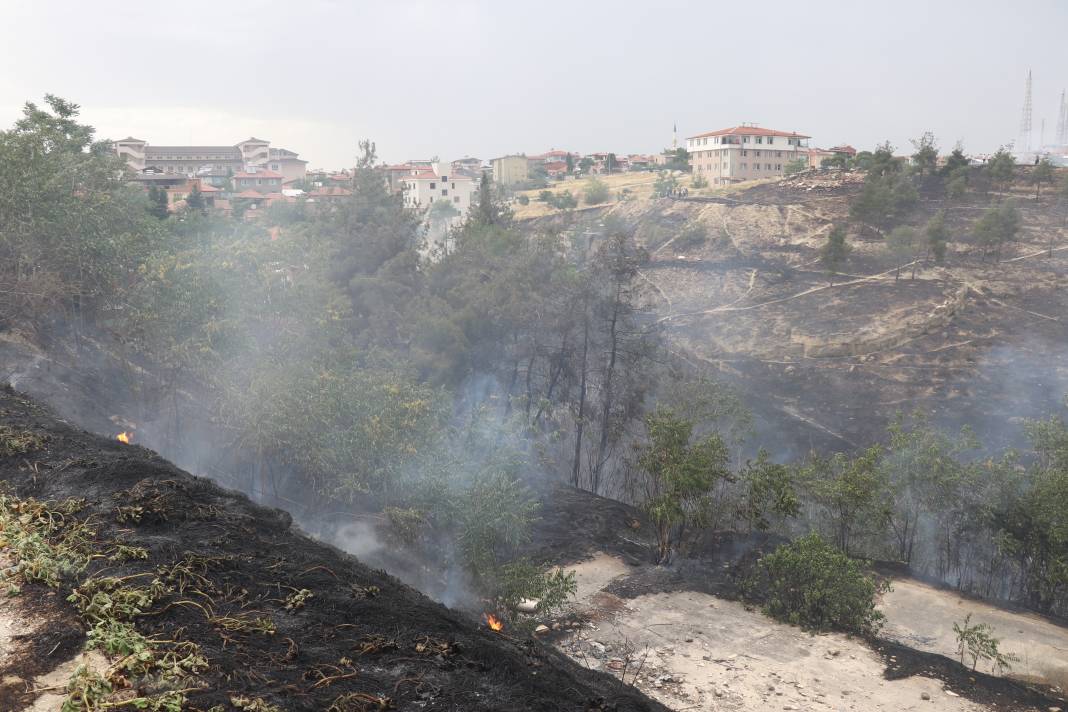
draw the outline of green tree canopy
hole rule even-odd
[[[708,519],[712,489],[717,481],[729,476],[727,448],[718,434],[712,434],[696,442],[691,442],[693,424],[665,410],[658,410],[645,418],[649,441],[639,453],[638,463],[646,477],[646,510],[655,525],[658,543],[657,562],[666,562],[689,526],[700,525]]]

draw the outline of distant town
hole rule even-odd
[[[579,179],[594,180],[613,175],[644,172],[664,177],[654,192],[669,194],[710,191],[739,184],[776,179],[808,171],[842,170],[864,166],[865,156],[873,155],[842,142],[825,149],[810,145],[810,135],[745,123],[692,135],[681,141],[675,128],[670,145],[658,154],[599,152],[585,154],[555,148],[539,154],[514,153],[486,160],[467,156],[449,161],[436,157],[375,166],[390,192],[395,193],[406,207],[423,214],[440,232],[463,221],[483,180],[490,181],[497,197],[526,205],[532,198],[561,209],[578,208],[578,198],[568,186]],[[272,146],[270,141],[252,137],[231,146],[159,146],[131,137],[113,143],[115,151],[126,160],[130,180],[145,186],[162,209],[175,213],[193,203],[200,208],[248,220],[257,220],[269,206],[280,204],[321,204],[345,198],[352,193],[355,170],[329,171],[310,169],[297,151]],[[1031,150],[1031,78],[1028,74],[1020,135],[1011,151],[1019,162],[1036,164],[1042,159],[1056,166],[1068,166],[1068,100],[1062,92],[1057,132],[1052,144],[1040,138],[1038,150]],[[605,184],[583,194],[588,204],[628,198],[628,187],[614,192]],[[987,154],[965,154],[971,164],[983,164],[991,157]]]

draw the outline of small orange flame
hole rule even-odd
[[[116,436],[117,440],[125,444],[130,444],[133,434],[134,433],[125,431],[120,433]]]
[[[504,627],[504,622],[492,614],[485,613],[484,617],[487,624],[490,629],[496,632],[500,632]]]

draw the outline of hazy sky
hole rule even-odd
[[[1026,72],[1034,70],[1034,143],[1043,117],[1048,141],[1055,133],[1060,92],[1068,83],[1068,0],[902,0],[649,1],[392,0],[376,2],[330,0],[138,2],[1,0],[4,21],[0,26],[0,127],[11,126],[24,102],[52,92],[83,105],[83,118],[108,139],[133,135],[155,144],[233,144],[251,135],[299,152],[315,167],[351,166],[358,139],[371,136],[384,160],[536,153],[555,147],[575,151],[654,152],[669,144],[673,122],[681,137],[747,122],[810,134],[816,146],[850,143],[863,149],[887,138],[899,147],[929,129],[945,149],[961,139],[969,151],[988,151],[1017,137]]]

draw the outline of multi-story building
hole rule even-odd
[[[468,175],[453,173],[450,162],[438,161],[429,169],[417,169],[400,179],[402,186],[404,206],[419,211],[427,211],[438,201],[448,201],[457,213],[452,219],[452,223],[461,220],[467,213],[471,206],[473,194],[477,191],[477,181]]]
[[[526,182],[529,177],[529,159],[522,155],[510,155],[492,159],[493,181],[501,185],[511,186]]]
[[[687,146],[694,175],[700,175],[713,184],[724,184],[783,176],[786,164],[799,159],[808,162],[808,136],[792,132],[780,131],[744,124],[736,127],[701,134],[687,138]]]
[[[131,137],[115,142],[114,147],[118,155],[123,157],[130,169],[138,173],[150,170],[155,172],[188,175],[225,171],[236,173],[251,167],[263,168],[281,174],[284,183],[303,179],[306,174],[306,161],[300,159],[297,153],[286,149],[270,147],[269,141],[251,138],[232,146],[153,146],[142,140]]]

